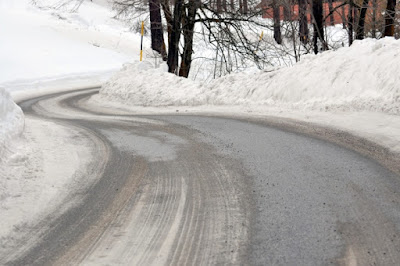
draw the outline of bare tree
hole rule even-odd
[[[356,38],[357,40],[361,40],[364,39],[365,25],[365,21],[366,13],[368,8],[369,0],[363,0],[363,2],[359,12],[360,16],[359,15],[358,21],[356,33]]]
[[[172,26],[173,21],[172,20],[172,12],[171,12],[169,0],[161,0],[161,4],[164,15],[166,22],[167,26],[168,38],[168,42],[171,38]]]
[[[150,23],[151,27],[151,48],[161,54],[164,60],[168,59],[167,58],[166,48],[165,46],[163,34],[163,30],[161,17],[160,4],[160,0],[149,0]]]
[[[189,0],[188,4],[184,7],[185,9],[186,16],[183,16],[182,20],[183,28],[184,45],[183,50],[181,64],[179,72],[179,76],[188,78],[191,66],[193,49],[193,39],[195,22],[195,18],[197,11],[197,9],[200,5],[200,0]]]
[[[372,9],[371,28],[371,32],[372,38],[376,38],[377,26],[377,11],[378,5],[377,0],[372,0]]]
[[[395,16],[396,0],[387,0],[387,5],[385,13],[385,23],[384,36],[394,36],[394,20]]]
[[[168,71],[187,78],[191,68],[195,30],[195,24],[198,23],[203,32],[198,34],[208,38],[209,44],[216,47],[219,52],[219,56],[227,62],[238,55],[243,59],[252,58],[257,62],[264,61],[257,54],[258,42],[252,40],[254,35],[247,32],[251,28],[250,24],[261,26],[259,17],[261,10],[252,10],[248,7],[249,1],[232,1],[230,7],[231,11],[227,10],[226,3],[227,0],[214,0],[210,1],[190,0],[175,0],[172,6],[168,0],[151,0],[149,7],[150,13],[157,9],[161,6],[167,27],[168,35],[168,48],[167,59]],[[128,9],[143,10],[143,0],[114,0],[114,6],[117,11],[117,16],[126,16],[135,12]],[[152,46],[154,50],[159,51],[164,55],[161,42],[161,35],[159,31],[156,34],[152,33]],[[152,31],[161,29],[157,13],[155,17],[150,16]],[[241,63],[235,63],[237,66]]]
[[[313,39],[314,52],[316,55],[319,51],[318,42],[319,39],[321,43],[321,49],[324,50],[328,50],[328,46],[327,45],[324,37],[323,16],[323,8],[322,1],[320,0],[312,0],[312,7],[313,27],[314,28]]]
[[[313,51],[317,53],[328,49],[328,42],[325,31],[324,24],[332,24],[334,12],[341,13],[344,23],[346,23],[346,12],[342,8],[349,7],[346,27],[348,31],[349,46],[353,43],[353,38],[361,39],[368,34],[371,26],[368,15],[371,10],[369,0],[344,0],[338,3],[330,0],[325,1],[319,0],[268,0],[264,3],[268,9],[272,11],[272,24],[267,19],[265,24],[259,17],[261,10],[255,10],[252,2],[248,1],[248,13],[244,15],[245,1],[241,0],[234,1],[220,0],[175,0],[172,6],[168,0],[152,0],[149,6],[158,1],[162,9],[168,32],[168,47],[167,62],[169,71],[184,77],[188,77],[191,70],[194,53],[195,36],[203,38],[204,42],[215,49],[215,57],[206,59],[215,62],[214,75],[231,72],[234,67],[238,68],[248,60],[260,67],[270,64],[289,64],[294,61],[300,60],[300,55]],[[310,43],[307,14],[307,9],[311,9],[311,14],[313,29],[313,39]],[[259,37],[261,32],[260,27],[265,27],[275,34],[261,41]],[[299,15],[297,19],[292,11],[294,3],[299,5]],[[286,9],[286,21],[281,21],[281,8]],[[324,18],[323,3],[330,9],[328,13]],[[119,1],[144,1],[142,0],[114,0]],[[277,59],[278,55],[285,59]],[[375,27],[376,31],[379,32],[379,27]],[[384,20],[378,15],[378,20]],[[276,56],[271,60],[270,56]]]
[[[249,11],[248,4],[248,0],[242,0],[243,6],[243,14],[247,15]]]
[[[277,0],[272,0],[273,16],[273,20],[274,38],[275,40],[278,44],[282,44],[282,39],[280,21],[280,7],[278,4]]]
[[[289,21],[291,18],[292,14],[291,10],[292,6],[291,0],[282,0],[280,1],[282,6],[283,6],[283,13],[284,19],[285,21]]]
[[[329,14],[330,25],[333,26],[334,26],[334,22],[333,9],[333,0],[328,0],[329,13],[330,15]]]
[[[303,44],[307,44],[309,40],[309,33],[308,26],[307,13],[308,5],[307,0],[298,0],[299,10],[299,33],[300,39]]]
[[[216,0],[216,6],[217,12],[222,13],[223,8],[222,7],[222,0]]]
[[[353,0],[349,0],[349,5],[348,20],[347,18],[348,23],[347,28],[348,32],[348,36],[349,46],[351,46],[353,42],[353,38],[354,20],[354,4]]]
[[[41,1],[39,0],[31,0],[31,3],[34,5],[41,7],[48,7],[56,9],[59,9],[71,12],[73,13],[78,11],[84,0],[60,0],[55,2],[51,4],[47,3],[41,3]]]
[[[227,6],[227,0],[222,0],[222,7],[224,12],[227,12],[228,11]]]
[[[341,5],[341,7],[340,7],[342,12],[341,13],[341,17],[342,21],[343,29],[347,29],[347,19],[345,15],[346,11],[345,13],[345,5]]]
[[[176,73],[178,65],[179,45],[179,44],[181,33],[181,21],[183,16],[184,6],[183,8],[184,2],[184,0],[175,0],[174,11],[172,19],[171,34],[169,41],[168,57],[167,61],[168,67],[168,71],[171,73]]]

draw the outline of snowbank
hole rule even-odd
[[[111,77],[102,87],[100,93],[105,96],[110,100],[115,101],[120,101],[124,103],[142,106],[193,105],[200,105],[208,103],[206,99],[198,99],[199,95],[206,90],[206,87],[189,79],[180,78],[170,73],[166,72],[165,67],[154,69],[150,63],[145,61],[141,62],[137,62],[126,65],[118,72]]]
[[[11,254],[15,254],[21,247],[20,242],[29,232],[29,238],[23,248],[28,248],[31,243],[35,242],[42,232],[31,230],[39,220],[51,213],[54,218],[75,203],[71,198],[71,191],[78,194],[80,190],[93,184],[98,175],[87,172],[92,162],[92,154],[96,146],[82,131],[32,117],[24,118],[22,111],[11,98],[9,92],[15,99],[22,100],[47,91],[64,90],[99,84],[113,72],[117,70],[134,55],[139,57],[140,38],[119,21],[112,19],[113,13],[106,5],[106,0],[84,1],[79,12],[71,13],[67,11],[50,9],[40,9],[31,5],[32,0],[0,0],[0,24],[6,26],[0,27],[0,109],[0,211],[2,220],[0,228],[0,264]]]
[[[374,111],[400,115],[400,77],[397,72],[400,67],[400,42],[390,38],[385,38],[380,40],[369,39],[355,42],[350,48],[342,48],[337,51],[328,51],[316,56],[312,55],[303,57],[302,61],[292,67],[285,68],[270,72],[261,72],[253,74],[235,74],[226,76],[207,84],[201,84],[166,73],[159,69],[153,69],[145,64],[139,64],[127,65],[118,73],[113,76],[101,89],[101,96],[109,100],[140,106],[177,106],[224,105],[267,106],[326,111],[332,109],[337,110]]]
[[[24,117],[21,109],[15,104],[7,90],[1,87],[0,88],[0,162],[3,160],[12,148],[12,140],[21,135],[24,127]]]

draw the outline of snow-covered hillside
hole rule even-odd
[[[0,86],[5,87],[0,89],[0,156],[4,155],[7,143],[11,146],[11,135],[16,136],[21,135],[23,120],[23,113],[12,101],[8,93],[9,91],[14,99],[21,99],[26,95],[34,93],[46,88],[61,89],[99,85],[103,82],[114,72],[120,69],[124,63],[128,62],[139,56],[140,44],[140,35],[129,30],[129,26],[113,18],[114,14],[105,0],[84,1],[77,12],[71,12],[67,9],[56,9],[50,8],[60,1],[54,0],[45,0],[35,1],[38,5],[32,5],[32,0],[0,0],[0,24],[5,26],[0,28]]]
[[[134,57],[138,56],[140,48],[140,36],[130,31],[128,26],[117,20],[113,19],[114,14],[110,7],[105,6],[103,1],[84,1],[77,12],[70,12],[64,9],[54,9],[46,7],[32,6],[30,0],[1,0],[0,5],[0,24],[8,26],[0,28],[0,59],[2,63],[0,69],[0,84],[10,90],[25,90],[41,88],[48,83],[52,86],[59,86],[56,81],[66,82],[70,79],[88,81],[82,84],[99,83],[109,77],[110,73],[117,70],[126,62],[132,61]],[[52,0],[35,2],[48,6],[60,1]]]

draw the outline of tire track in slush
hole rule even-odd
[[[44,265],[49,264],[72,265],[152,265],[252,264],[256,265],[287,264],[299,265],[322,264],[351,265],[355,263],[388,265],[400,261],[399,217],[400,187],[399,176],[382,167],[375,162],[343,147],[351,147],[358,152],[366,147],[368,154],[377,153],[378,161],[398,171],[398,157],[388,160],[367,141],[360,146],[358,138],[329,129],[319,129],[313,133],[292,122],[264,120],[186,116],[136,116],[121,110],[105,110],[101,107],[85,104],[85,100],[97,91],[90,90],[46,96],[32,101],[37,115],[86,130],[107,147],[108,153],[104,173],[97,184],[93,185],[80,205],[64,215],[57,223],[48,225],[51,229],[37,246],[11,265]],[[307,137],[298,133],[321,137],[324,141]],[[344,144],[339,146],[327,142]]]
[[[195,132],[188,128],[162,124],[153,120],[146,122],[130,119],[125,116],[120,118],[122,123],[118,124],[118,116],[96,115],[73,106],[86,96],[87,92],[73,92],[70,98],[64,94],[51,99],[47,99],[40,106],[41,112],[51,113],[54,118],[68,119],[68,109],[73,116],[80,119],[80,126],[86,121],[91,121],[91,129],[111,143],[113,150],[118,150],[118,145],[104,132],[116,128],[134,136],[150,138],[159,144],[166,141],[159,135],[182,139],[184,143],[174,147],[179,153],[176,158],[170,159],[152,160],[132,151],[132,171],[138,171],[135,166],[141,169],[139,173],[132,173],[124,187],[117,189],[116,198],[112,204],[83,236],[56,261],[61,264],[77,264],[87,265],[110,264],[140,265],[179,264],[206,264],[229,261],[234,262],[239,261],[239,246],[244,247],[247,240],[247,231],[241,228],[248,218],[244,207],[245,203],[238,197],[243,186],[241,182],[242,178],[238,172],[227,169],[233,164],[230,160],[220,157],[213,147],[200,143],[194,136]],[[59,106],[59,110],[55,110],[54,106]],[[236,183],[230,181],[236,179]]]
[[[242,214],[240,223],[234,213],[241,210],[238,205],[240,200],[232,196],[230,201],[222,198],[229,192],[233,195],[238,195],[234,185],[226,184],[221,187],[221,176],[230,179],[232,173],[218,163],[214,163],[216,157],[199,158],[199,150],[193,153],[191,147],[184,150],[177,160],[172,162],[153,162],[149,164],[149,173],[142,179],[148,181],[142,184],[142,193],[137,203],[126,206],[124,227],[109,227],[97,245],[81,263],[89,265],[98,263],[98,258],[107,253],[105,249],[116,249],[108,252],[109,258],[101,258],[104,263],[145,265],[176,264],[214,264],[220,261],[238,261],[238,247],[245,244],[240,242],[246,240],[246,231],[237,227],[243,226],[246,217]],[[129,244],[123,247],[116,247],[113,243],[119,240],[114,235],[131,238]],[[228,236],[227,231],[233,231]]]

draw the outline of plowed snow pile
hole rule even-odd
[[[314,55],[304,56],[302,60],[292,67],[284,68],[270,72],[261,71],[253,74],[234,74],[215,80],[208,84],[202,84],[177,77],[162,70],[153,68],[146,63],[127,65],[118,73],[113,76],[101,89],[101,97],[110,100],[138,106],[197,106],[202,105],[265,106],[327,111],[334,109],[338,110],[373,111],[395,114],[400,114],[400,76],[397,72],[400,68],[400,42],[390,38],[385,38],[380,40],[368,39],[361,41],[356,41],[350,48],[342,48],[337,51],[328,51],[316,56]]]
[[[13,144],[12,140],[20,136],[22,133],[24,125],[24,117],[21,109],[14,102],[11,98],[10,94],[4,88],[0,87],[0,162],[3,161],[6,156],[12,149]]]

